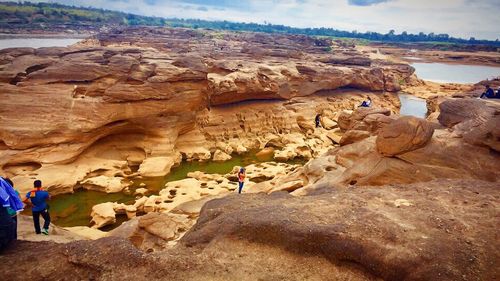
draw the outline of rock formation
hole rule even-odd
[[[224,175],[193,172],[185,179],[168,182],[157,195],[142,187],[136,190],[136,200],[129,204],[107,202],[92,207],[93,228],[54,228],[53,233],[69,234],[62,241],[110,236],[93,241],[78,241],[65,244],[20,241],[0,256],[1,276],[8,280],[40,279],[101,280],[496,280],[500,276],[497,232],[500,170],[500,107],[498,103],[467,98],[464,94],[460,99],[439,97],[428,103],[435,113],[429,120],[394,115],[400,103],[393,91],[400,91],[402,82],[417,83],[411,67],[364,53],[324,39],[290,35],[273,35],[159,28],[131,28],[101,34],[79,45],[66,48],[15,49],[0,51],[0,81],[4,96],[0,120],[0,171],[12,177],[21,190],[29,188],[32,179],[40,177],[53,194],[72,192],[77,187],[116,193],[130,186],[135,178],[163,176],[183,160],[229,160],[233,154],[258,149],[257,157],[284,161],[295,158],[312,159],[303,166],[272,162],[248,165],[244,194],[234,194],[237,185],[236,170]],[[131,219],[106,235],[97,229],[115,222],[118,213]],[[369,95],[374,102],[373,108],[358,108],[359,102]],[[321,128],[314,127],[315,114],[322,114]]]
[[[353,109],[368,93],[352,91],[346,93],[324,92],[345,87],[374,91],[398,91],[398,81],[410,77],[414,70],[407,65],[372,61],[353,49],[346,49],[328,40],[321,40],[300,36],[226,33],[221,40],[218,32],[160,28],[131,28],[102,34],[81,44],[65,48],[29,48],[7,49],[0,51],[0,78],[3,100],[0,115],[0,172],[11,177],[22,190],[29,189],[33,178],[42,178],[46,186],[53,194],[70,192],[88,179],[103,176],[109,177],[133,175],[135,171],[144,176],[163,176],[183,159],[190,160],[211,159],[217,150],[228,154],[266,147],[267,141],[293,133],[300,134],[307,140],[308,125],[317,113],[328,108],[331,113],[325,115],[331,119],[334,115],[333,109]],[[292,150],[291,157],[317,155],[330,145],[330,139],[317,139],[316,149],[301,144],[287,149]],[[394,94],[374,95],[375,101],[395,111],[399,104]],[[231,103],[249,101],[235,109]],[[227,159],[219,151],[215,159]],[[327,129],[335,125],[325,119]],[[332,52],[324,50],[326,45],[331,45]]]
[[[498,103],[473,99],[451,99],[441,104],[442,111],[438,118],[442,124],[451,128],[444,128],[437,124],[413,117],[395,117],[380,115],[377,109],[357,109],[349,116],[344,113],[338,125],[346,130],[340,142],[343,146],[331,149],[325,154],[310,161],[302,168],[285,177],[278,177],[269,182],[256,186],[256,190],[269,192],[284,189],[299,195],[326,185],[384,185],[396,183],[406,183],[423,182],[441,178],[454,178],[496,181],[500,180],[500,173],[497,168],[500,163],[500,158],[496,149],[500,142],[497,137],[499,126],[494,126],[498,122],[496,113],[500,107]],[[303,181],[303,186],[295,185],[295,189],[291,190],[286,183],[299,181]],[[364,136],[361,140],[355,140],[355,134]]]
[[[109,237],[93,241],[81,241],[58,245],[50,242],[36,243],[22,241],[0,256],[3,277],[9,280],[37,279],[40,275],[49,280],[71,279],[174,280],[314,280],[493,280],[500,275],[497,265],[500,261],[498,251],[499,243],[494,230],[498,223],[496,215],[499,195],[498,185],[482,181],[441,180],[409,185],[395,184],[381,188],[365,186],[337,189],[327,186],[308,196],[294,197],[286,193],[234,195],[211,201],[204,206],[199,220],[174,248],[151,254],[143,253],[123,238]],[[148,216],[140,231],[164,236],[161,226],[169,222],[163,220],[159,222]],[[26,266],[32,269],[19,274]],[[41,251],[52,258],[38,254]],[[136,238],[146,237],[139,234]]]

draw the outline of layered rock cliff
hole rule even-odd
[[[337,92],[318,96],[317,93],[347,87],[372,91],[397,91],[401,82],[413,74],[413,68],[404,64],[394,64],[370,59],[353,49],[346,49],[326,39],[314,39],[303,36],[268,35],[247,33],[237,34],[179,29],[151,28],[132,28],[101,34],[79,45],[66,48],[29,48],[5,49],[0,52],[0,86],[2,90],[2,106],[0,112],[0,173],[11,177],[21,189],[28,189],[34,177],[42,178],[46,186],[54,193],[70,193],[77,184],[99,176],[127,178],[132,175],[159,176],[167,174],[172,166],[184,159],[209,159],[217,149],[228,154],[254,148],[263,148],[270,139],[281,139],[285,134],[296,133],[306,138],[304,124],[312,124],[314,115],[327,108],[354,108],[368,93],[346,93],[348,99],[337,99]],[[387,94],[376,100],[394,110],[398,107],[397,97]],[[317,154],[330,144],[318,139],[321,148],[307,147],[311,154]],[[230,104],[250,101],[236,108]]]

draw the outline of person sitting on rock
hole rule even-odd
[[[239,186],[238,192],[240,195],[243,188],[245,178],[246,174],[245,173],[245,168],[241,167],[237,175],[238,176],[238,180]]]
[[[495,95],[493,89],[489,86],[491,85],[486,85],[486,91],[479,97],[482,98],[495,98]]]
[[[38,234],[42,233],[45,235],[49,235],[49,227],[51,219],[48,210],[49,206],[45,201],[50,200],[50,196],[48,192],[42,189],[42,182],[39,180],[34,180],[34,189],[26,194],[26,200],[30,200],[32,204],[32,213],[35,231],[37,235]],[[41,214],[44,220],[43,231],[40,230],[40,222],[39,218]]]
[[[496,94],[496,98],[499,99],[500,99],[500,87],[499,87]]]
[[[372,101],[370,97],[368,97],[367,100],[363,101],[361,105],[358,107],[371,107]]]
[[[321,124],[321,114],[318,113],[315,118],[315,124],[316,128],[319,128]]]

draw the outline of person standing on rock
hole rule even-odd
[[[245,168],[241,167],[239,170],[238,175],[237,173],[239,187],[238,192],[240,195],[242,190],[243,189],[245,177],[246,175]]]
[[[39,180],[34,180],[34,189],[26,194],[26,200],[30,200],[32,204],[32,213],[35,231],[37,235],[38,234],[42,233],[45,235],[49,235],[50,216],[48,210],[48,205],[45,201],[50,200],[50,196],[48,192],[42,189],[42,182]],[[40,214],[44,220],[43,230],[40,230]]]
[[[6,247],[13,241],[17,239],[17,221],[13,217],[12,213],[16,214],[23,210],[23,205],[18,195],[15,191],[10,183],[6,180],[0,177],[0,242],[0,251]]]
[[[318,113],[315,118],[315,124],[316,128],[319,128],[321,124],[321,114]]]
[[[486,89],[484,93],[479,97],[482,98],[495,98],[495,95],[493,89],[489,86],[491,85],[486,85]]]

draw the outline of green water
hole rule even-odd
[[[128,195],[124,193],[120,193],[108,194],[101,192],[80,189],[71,194],[64,194],[53,197],[48,203],[50,207],[49,210],[52,222],[59,226],[67,227],[74,226],[89,226],[91,218],[90,215],[92,207],[97,204],[108,202],[129,203],[133,203],[134,196]],[[24,212],[27,214],[31,213],[28,207]]]
[[[57,225],[65,227],[76,226],[85,226],[89,225],[91,219],[90,215],[92,207],[97,204],[108,202],[129,203],[133,203],[135,198],[133,194],[135,189],[139,188],[141,183],[144,183],[149,191],[146,195],[157,194],[162,189],[167,182],[185,179],[189,172],[200,171],[207,173],[227,174],[232,171],[234,166],[246,166],[252,164],[273,161],[271,154],[265,157],[256,157],[256,151],[252,151],[242,155],[233,155],[232,159],[222,162],[206,161],[208,162],[182,162],[179,166],[172,169],[170,173],[166,177],[146,178],[135,178],[130,188],[130,192],[126,193],[122,192],[109,194],[99,192],[79,189],[72,194],[67,194],[55,196],[49,203],[52,222]],[[126,220],[117,216],[117,223],[107,228],[110,229],[116,227]],[[292,164],[302,164],[305,162],[302,158],[286,162]],[[29,213],[29,209],[25,212]]]

